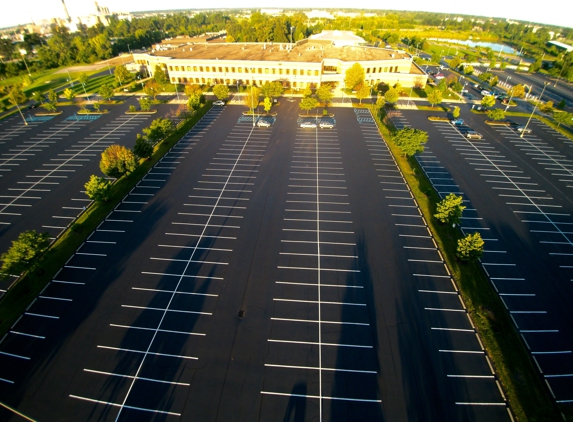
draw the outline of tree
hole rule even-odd
[[[316,94],[317,98],[319,101],[327,106],[329,105],[334,95],[332,91],[332,87],[328,84],[324,83],[317,89]]]
[[[110,177],[118,178],[127,173],[134,171],[137,167],[137,163],[134,155],[132,151],[123,146],[113,144],[101,153],[100,169],[104,174]]]
[[[272,101],[269,97],[265,97],[264,100],[264,108],[265,112],[269,112],[272,106]]]
[[[559,104],[555,107],[560,110],[564,110],[566,106],[567,105],[565,100],[563,99],[558,103]]]
[[[378,94],[376,102],[376,107],[379,111],[381,109],[385,106],[386,101],[384,96]]]
[[[147,159],[151,157],[153,153],[153,143],[149,141],[146,137],[141,135],[142,134],[137,134],[136,140],[134,148],[134,152],[137,157]]]
[[[63,92],[63,96],[70,101],[71,101],[75,98],[76,94],[71,88],[66,88]]]
[[[469,234],[463,238],[458,240],[457,245],[456,255],[460,260],[468,262],[469,261],[476,261],[482,256],[484,248],[484,242],[479,233],[475,232],[473,235]]]
[[[455,106],[452,112],[452,117],[453,115],[454,119],[457,119],[460,115],[460,108],[457,106]]]
[[[227,85],[220,84],[213,86],[213,94],[220,100],[221,100],[228,97],[229,95],[229,89]]]
[[[162,66],[158,64],[156,64],[154,69],[153,78],[158,84],[162,87],[168,84],[169,80],[168,76],[166,72]]]
[[[462,59],[457,56],[454,57],[454,58],[450,60],[449,65],[452,69],[457,69],[462,63]]]
[[[139,99],[139,102],[141,111],[149,111],[151,107],[152,103],[152,101],[147,97],[143,97]]]
[[[499,82],[499,79],[497,75],[491,78],[489,84],[493,87],[497,86]]]
[[[86,190],[86,195],[91,199],[97,202],[108,201],[111,195],[112,182],[104,178],[93,175],[91,175],[89,180],[84,186]]]
[[[438,212],[433,216],[437,219],[442,223],[459,224],[460,219],[462,215],[463,211],[466,207],[462,205],[463,198],[452,193],[449,193],[442,201],[438,202],[436,210]]]
[[[100,86],[99,91],[98,91],[100,95],[104,100],[109,101],[113,95],[114,94],[114,90],[112,86],[107,84],[102,84],[104,85]]]
[[[487,112],[488,117],[492,120],[496,121],[505,119],[505,111],[502,109],[492,109]]]
[[[370,96],[371,92],[370,86],[365,83],[363,83],[357,91],[356,93],[356,97],[360,100],[360,105],[362,100],[363,99],[367,98]]]
[[[125,66],[123,65],[121,66],[116,66],[114,73],[115,78],[121,87],[122,84],[123,85],[127,84],[131,82],[132,76]]]
[[[573,125],[573,114],[566,112],[562,111],[562,112],[555,113],[553,114],[553,118],[558,124],[559,127],[561,124],[565,124],[570,126]]]
[[[255,87],[252,87],[246,91],[246,94],[244,98],[244,104],[252,111],[250,112],[254,112],[254,108],[258,106],[259,102],[260,92],[259,88]]]
[[[363,68],[359,63],[354,63],[350,68],[346,70],[345,80],[344,81],[346,88],[353,90],[360,84],[364,82],[365,78],[365,72]]]
[[[39,91],[34,91],[32,94],[31,98],[36,102],[38,102],[42,103],[44,100],[44,95]]]
[[[284,90],[282,84],[278,81],[274,81],[272,82],[265,82],[261,88],[261,93],[263,97],[268,97],[272,99],[281,96]]]
[[[56,104],[58,100],[58,94],[52,89],[50,89],[47,95],[49,103],[50,102]]]
[[[477,76],[483,82],[485,82],[491,79],[493,75],[489,72],[484,72]]]
[[[430,103],[432,107],[436,105],[441,103],[443,99],[441,90],[437,88],[435,88],[428,91],[427,95],[427,99],[429,103]]]
[[[405,127],[395,133],[393,137],[393,141],[399,148],[404,155],[405,156],[412,156],[418,152],[423,152],[424,148],[423,144],[427,143],[428,136],[427,132],[416,129],[409,127]]]
[[[155,81],[148,81],[145,85],[143,89],[144,93],[149,96],[152,96],[154,100],[155,100],[161,89],[159,84]]]
[[[539,106],[539,110],[544,113],[548,113],[548,114],[553,112],[553,102],[551,101],[547,101],[547,102]]]
[[[311,97],[305,97],[300,101],[299,106],[300,110],[306,110],[308,115],[309,111],[315,108],[318,104],[317,100],[315,98]]]
[[[185,85],[184,91],[185,93],[188,97],[195,96],[200,97],[203,93],[203,92],[200,85],[196,84],[187,84],[189,85]]]
[[[47,111],[52,113],[56,111],[57,109],[56,103],[51,102],[47,102],[42,104],[42,107],[46,109]]]
[[[144,128],[143,131],[151,143],[154,144],[164,139],[170,135],[174,129],[173,123],[170,119],[164,118],[159,118],[154,120],[148,128]]]
[[[311,89],[310,84],[306,84],[306,88],[304,88],[304,92],[302,94],[303,97],[308,97],[312,96],[312,87]]]
[[[481,105],[484,107],[491,107],[495,105],[495,97],[492,95],[487,95],[482,98]]]
[[[13,275],[18,276],[24,272],[32,268],[37,258],[48,249],[50,242],[50,236],[48,232],[38,233],[34,230],[30,230],[21,233],[16,240],[12,241],[12,246],[5,253],[0,256],[2,263],[1,273],[3,278]]]
[[[23,103],[28,99],[22,90],[20,85],[14,85],[8,94],[9,100],[11,104],[15,106]]]
[[[511,97],[523,98],[525,95],[525,89],[523,85],[519,84],[519,85],[512,86],[507,92],[507,94]]]
[[[78,78],[80,82],[84,87],[89,80],[89,76],[85,72],[81,72]]]
[[[464,73],[464,74],[469,75],[473,74],[474,70],[473,66],[469,65],[465,65],[463,69]]]
[[[384,95],[384,97],[385,101],[389,103],[393,103],[397,102],[399,98],[399,94],[397,90],[395,88],[391,87]]]

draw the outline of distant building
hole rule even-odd
[[[548,41],[548,44],[554,45],[559,48],[562,49],[567,50],[565,51],[569,52],[573,51],[573,46],[557,41]]]
[[[318,34],[311,35],[309,39],[315,41],[330,41],[333,45],[339,47],[348,46],[352,46],[367,45],[366,41],[362,38],[357,36],[351,31],[346,31],[334,30],[332,31],[323,31]]]
[[[385,83],[391,85],[399,83],[404,87],[426,86],[427,76],[420,67],[413,62],[411,54],[391,49],[352,45],[336,45],[334,40],[325,38],[319,39],[314,38],[300,41],[295,44],[283,43],[216,43],[198,42],[169,46],[165,45],[148,53],[133,53],[134,63],[152,75],[156,65],[162,66],[167,72],[172,83],[220,84],[233,85],[261,85],[266,82],[279,81],[285,86],[303,89],[310,85],[319,86],[324,83],[330,83],[339,87],[343,86],[346,70],[357,62],[364,68],[366,81],[371,84]]]

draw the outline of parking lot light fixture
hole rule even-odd
[[[509,84],[508,83],[508,79],[511,79],[511,76],[508,75],[506,78],[505,85]]]
[[[520,135],[521,139],[527,131],[528,126],[534,114],[537,107],[537,105],[541,100],[543,94],[545,90],[545,89],[550,82],[545,82],[542,90],[538,100],[539,101],[535,102],[534,108],[523,130]]]

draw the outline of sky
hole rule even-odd
[[[456,1],[404,0],[387,4],[378,0],[362,0],[360,8],[381,9],[414,10],[455,14],[484,15],[559,26],[573,27],[573,2],[569,0],[555,0],[546,4],[539,2],[525,2],[516,7],[517,2],[493,0]],[[61,0],[25,0],[21,3],[17,0],[2,0],[0,19],[0,28],[8,27],[54,17],[65,17]],[[125,12],[155,10],[160,6],[163,10],[197,8],[197,2],[189,0],[100,0],[99,5],[109,7],[111,12]],[[341,8],[355,5],[345,0],[289,0],[288,8],[311,8],[316,9]],[[261,0],[210,0],[209,4],[210,8],[237,8],[240,3],[240,8],[273,8],[273,2]],[[85,16],[96,11],[94,2],[89,0],[64,0],[71,16]]]

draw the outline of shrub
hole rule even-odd
[[[34,230],[22,232],[17,239],[12,241],[12,245],[7,252],[0,256],[2,263],[1,274],[3,279],[10,275],[19,275],[28,270],[34,265],[34,261],[48,248],[51,243],[49,233],[38,233]]]
[[[484,242],[479,233],[475,232],[474,234],[469,234],[463,238],[458,240],[456,255],[460,260],[468,262],[478,260],[482,256],[484,248]]]
[[[109,201],[111,193],[112,182],[101,177],[91,175],[89,180],[84,186],[86,190],[86,195],[91,199],[95,201]]]

